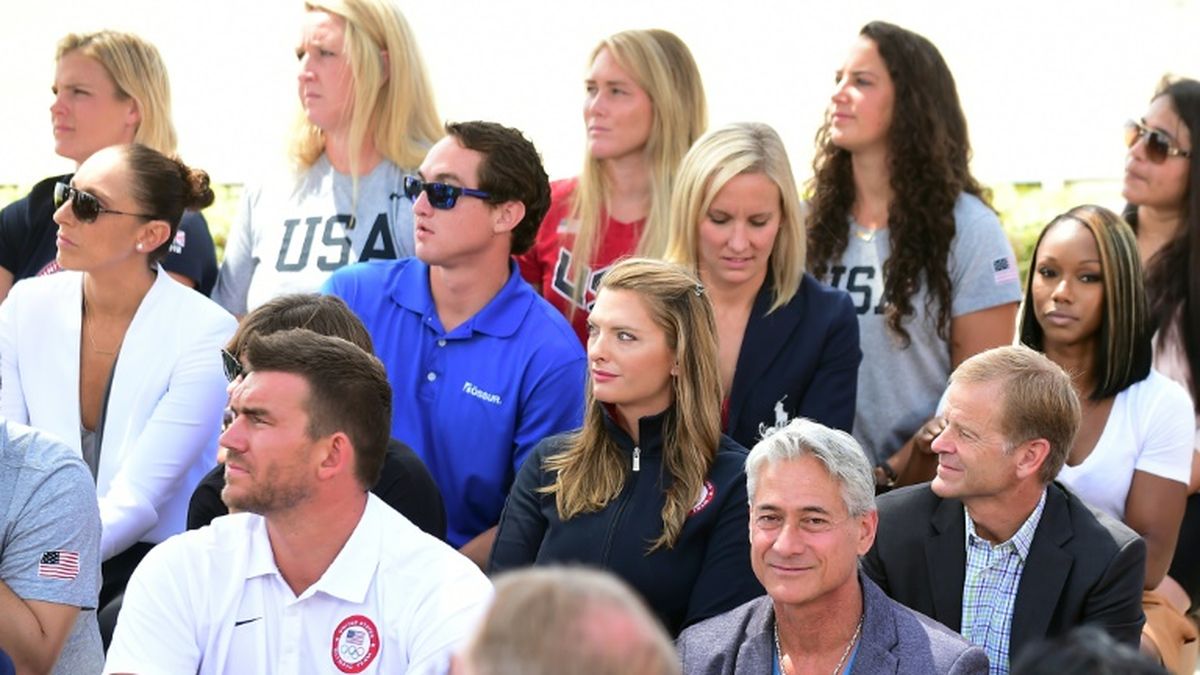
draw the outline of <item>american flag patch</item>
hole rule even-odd
[[[993,262],[994,281],[996,285],[1000,285],[1012,282],[1016,282],[1018,278],[1018,273],[1017,268],[1014,262],[1011,258],[1007,257],[997,258]]]
[[[79,553],[74,551],[57,550],[44,552],[41,556],[38,567],[38,577],[72,580],[76,578],[79,572]]]

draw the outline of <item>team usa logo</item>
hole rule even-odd
[[[343,620],[334,631],[332,643],[332,659],[335,666],[343,673],[359,673],[368,667],[379,653],[380,643],[378,631],[374,623],[368,617],[361,615],[353,615]]]
[[[688,518],[698,513],[708,506],[714,498],[716,490],[714,484],[710,481],[706,480],[700,489],[700,493],[698,498],[688,513]]]

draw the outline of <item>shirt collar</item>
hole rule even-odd
[[[993,546],[985,539],[977,534],[974,524],[964,504],[964,508],[966,535],[965,540],[965,548],[969,551],[974,541],[985,543],[993,549],[999,549],[1009,547],[1014,548],[1022,562],[1026,559],[1043,512],[1048,492],[1044,489],[1034,510],[1013,536],[1009,540]]]
[[[520,328],[531,305],[536,299],[532,289],[524,280],[515,259],[509,259],[509,277],[497,294],[478,312],[454,332],[464,331],[467,336],[472,332],[478,332],[502,338],[510,337]],[[414,256],[396,278],[391,294],[396,303],[408,310],[425,316],[436,317],[436,309],[432,296],[429,279],[430,266]]]
[[[369,492],[364,513],[344,546],[318,581],[298,596],[297,600],[301,600],[321,591],[350,603],[362,603],[374,578],[380,555],[380,508],[386,508],[380,500]],[[277,575],[281,578],[271,549],[264,518],[255,515],[251,533],[251,549],[246,574],[246,579],[271,574]]]

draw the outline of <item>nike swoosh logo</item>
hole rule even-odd
[[[257,621],[263,618],[261,616],[253,618],[240,620],[235,621],[234,627],[236,627]]]

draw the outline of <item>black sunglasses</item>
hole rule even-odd
[[[443,210],[452,209],[460,196],[468,196],[486,200],[491,199],[492,195],[488,192],[436,182],[426,182],[414,176],[404,176],[404,193],[411,200],[415,202],[421,192],[425,192],[432,207]]]
[[[232,382],[244,375],[246,371],[237,357],[225,349],[221,349],[222,362],[225,376],[228,382]]]
[[[1169,157],[1178,156],[1186,158],[1191,158],[1191,151],[1184,150],[1175,145],[1169,137],[1163,132],[1149,128],[1139,121],[1130,120],[1125,123],[1125,140],[1128,148],[1132,148],[1141,138],[1146,137],[1145,149],[1147,158],[1154,164],[1161,164]]]
[[[155,219],[155,216],[120,211],[106,208],[101,205],[98,198],[90,193],[79,190],[63,182],[57,182],[54,187],[53,202],[56,209],[61,207],[66,201],[70,200],[73,214],[80,221],[86,223],[94,222],[103,213],[133,216],[151,220]]]

